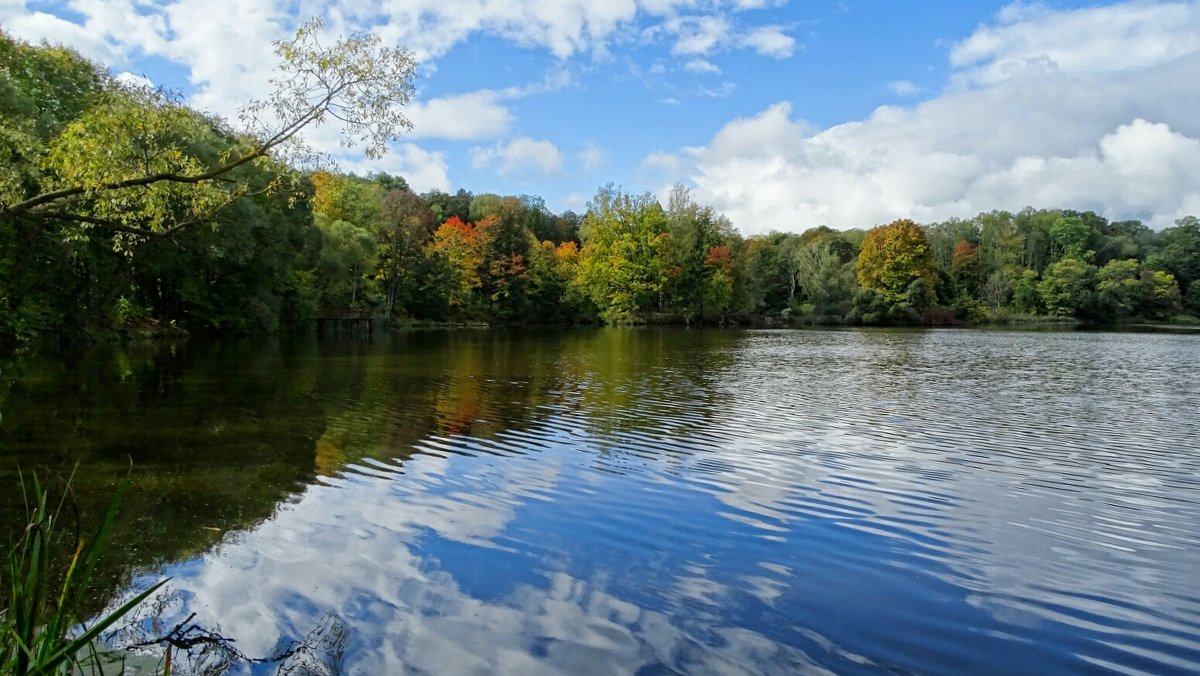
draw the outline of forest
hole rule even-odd
[[[322,47],[308,24],[275,48],[293,76],[265,99],[248,103],[238,126],[188,107],[169,92],[131,84],[66,48],[23,43],[0,32],[0,349],[6,351],[49,339],[91,341],[174,332],[259,333],[310,327],[319,315],[352,313],[399,325],[414,323],[912,324],[939,325],[1062,318],[1090,323],[1195,322],[1200,313],[1200,219],[1188,214],[1159,232],[1136,220],[1112,222],[1092,212],[1055,208],[996,211],[924,225],[906,219],[844,232],[779,216],[768,235],[742,236],[727,219],[678,184],[665,198],[601,186],[582,213],[553,213],[540,196],[434,191],[417,194],[401,176],[342,174],[299,142],[301,129],[334,118],[373,157],[410,126],[399,112],[411,93],[415,59],[405,50],[384,48],[368,35]],[[311,82],[312,63],[325,69]]]

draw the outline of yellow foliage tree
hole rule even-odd
[[[887,225],[875,227],[866,233],[855,268],[860,286],[876,290],[890,303],[902,301],[912,282],[919,280],[926,288],[928,294],[931,298],[937,284],[937,264],[924,233],[916,223],[907,219],[900,219]]]

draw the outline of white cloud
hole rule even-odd
[[[417,138],[440,138],[456,140],[470,140],[492,138],[504,134],[510,127],[513,117],[509,110],[498,101],[499,95],[494,91],[480,91],[416,102],[406,109],[406,113],[413,125],[412,137]]]
[[[736,84],[730,81],[725,81],[716,87],[701,87],[697,92],[698,95],[708,98],[723,98],[732,94],[736,89]]]
[[[644,157],[639,164],[636,171],[638,182],[643,185],[651,186],[651,190],[664,200],[674,185],[682,180],[685,164],[679,155],[665,152],[654,152]]]
[[[290,30],[284,26],[285,19],[272,11],[267,3],[246,3],[241,0],[177,0],[166,5],[163,10],[169,30],[164,43],[157,49],[147,51],[185,65],[189,70],[189,80],[197,90],[191,97],[192,103],[200,108],[230,117],[234,116],[241,105],[269,91],[269,78],[276,60],[270,42],[283,36]]]
[[[70,45],[86,57],[110,64],[123,64],[127,61],[123,49],[109,43],[104,36],[92,32],[86,27],[65,20],[44,12],[28,12],[22,2],[3,6],[0,22],[8,33],[34,42],[43,40]]]
[[[796,45],[795,39],[785,33],[782,27],[775,25],[744,27],[737,25],[721,13],[696,16],[676,16],[663,23],[664,31],[676,35],[676,41],[672,48],[674,54],[685,56],[706,56],[723,49],[736,48],[750,49],[763,56],[779,59],[791,57]]]
[[[681,18],[680,11],[696,11],[693,0],[559,0],[543,3],[465,0],[298,0],[288,3],[213,0],[68,0],[73,20],[31,10],[26,0],[0,0],[0,23],[15,37],[69,44],[90,57],[127,71],[135,60],[153,56],[183,67],[188,75],[191,105],[233,120],[241,106],[269,90],[269,79],[276,60],[270,42],[288,35],[302,17],[324,17],[330,36],[368,30],[379,35],[385,44],[406,46],[416,53],[426,74],[436,69],[436,59],[476,35],[487,34],[529,47],[543,49],[562,60],[581,54],[604,55],[611,44],[625,42],[640,34],[671,42],[685,54],[699,55],[711,49],[736,47],[739,34],[755,44],[749,46],[764,53],[754,25],[733,20],[742,12],[761,6],[759,0],[712,0],[703,4],[704,15]],[[464,140],[490,138],[505,133],[513,123],[510,111],[498,102],[507,98],[560,88],[571,80],[565,67],[542,83],[512,89],[464,94],[414,104],[409,111],[420,137]],[[308,135],[320,149],[338,153],[336,135],[323,130]]]
[[[792,104],[782,101],[752,116],[727,123],[705,147],[687,149],[685,173],[695,185],[697,197],[724,211],[744,231],[797,230],[820,224],[842,227],[867,227],[903,216],[925,221],[968,216],[991,209],[1019,209],[1027,206],[1093,209],[1111,218],[1141,218],[1160,228],[1179,216],[1200,211],[1200,104],[1200,3],[1135,3],[1061,12],[1019,6],[1005,11],[995,27],[983,27],[953,49],[953,63],[959,67],[949,92],[911,107],[882,106],[866,119],[815,131],[794,118]],[[1081,25],[1092,31],[1086,40],[1065,39],[1060,31],[1073,36]],[[1141,47],[1144,34],[1166,46],[1158,51]],[[1108,45],[1112,54],[1092,60],[1093,45]]]
[[[594,142],[589,142],[578,152],[576,157],[579,168],[586,173],[593,173],[599,169],[605,162],[608,156],[607,152],[598,144]]]
[[[153,82],[144,76],[125,71],[117,74],[114,78],[119,82],[128,85],[138,87],[154,87]]]
[[[921,87],[908,80],[898,80],[887,83],[887,87],[895,96],[906,97],[915,95],[924,90]]]
[[[435,189],[449,192],[451,188],[451,182],[448,177],[448,167],[444,153],[426,150],[412,143],[396,144],[388,154],[377,160],[370,160],[362,158],[339,158],[339,165],[342,170],[364,175],[383,172],[404,177],[414,191],[425,192]]]
[[[1013,4],[1001,11],[995,26],[981,28],[968,38],[955,45],[951,53],[951,64],[964,71],[959,75],[961,81],[978,84],[990,84],[1011,78],[1049,72],[1086,73],[1122,71],[1151,66],[1200,51],[1200,13],[1196,2],[1133,2],[1066,12],[1056,12],[1037,4]]]
[[[684,66],[685,69],[693,73],[708,74],[718,74],[722,71],[716,65],[704,59],[697,58],[688,61]]]
[[[667,23],[669,29],[678,34],[678,38],[672,49],[674,53],[684,55],[705,55],[710,53],[715,49],[726,39],[732,29],[727,20],[719,16],[701,16],[681,18]]]
[[[750,31],[740,40],[743,45],[752,49],[761,55],[779,59],[787,58],[791,56],[795,48],[795,40],[784,33],[779,26],[761,26]]]
[[[478,170],[493,168],[502,176],[509,178],[528,178],[553,175],[562,171],[564,161],[562,153],[552,142],[545,140],[537,140],[527,137],[518,137],[506,143],[498,144],[489,148],[476,147],[471,149],[470,156],[473,167]]]
[[[576,213],[582,213],[586,210],[586,206],[589,198],[581,193],[577,192],[571,192],[562,198],[560,202],[561,210],[570,210]]]

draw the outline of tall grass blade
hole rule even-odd
[[[82,624],[79,609],[84,600],[101,555],[107,546],[119,506],[129,486],[129,479],[123,482],[92,538],[78,540],[57,594],[53,594],[53,544],[64,501],[60,500],[53,513],[49,512],[47,495],[36,476],[32,477],[33,491],[31,504],[22,474],[22,492],[26,500],[28,524],[8,551],[7,571],[9,575],[8,597],[0,609],[0,672],[21,675],[58,673],[63,669],[82,670],[79,655],[86,649],[95,657],[94,641],[107,629],[169,581],[162,580],[88,626]],[[79,634],[72,636],[78,626]]]
[[[73,659],[74,655],[84,649],[105,630],[128,613],[152,594],[168,582],[169,578],[160,581],[96,622],[93,626],[44,659],[32,673],[37,674],[48,674],[66,661]]]

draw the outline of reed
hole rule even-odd
[[[21,488],[29,521],[19,535],[10,541],[6,559],[7,588],[0,611],[0,673],[22,675],[82,672],[86,660],[94,663],[96,638],[168,581],[164,579],[109,613],[89,623],[81,608],[98,561],[105,550],[119,505],[128,486],[128,479],[119,489],[95,533],[90,539],[78,538],[64,573],[55,563],[52,550],[56,532],[61,526],[62,509],[69,486],[52,510],[46,493],[35,475],[32,479],[32,494],[27,493],[25,480],[22,475]]]

